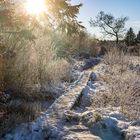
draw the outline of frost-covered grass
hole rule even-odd
[[[140,61],[139,57],[137,57],[131,56],[126,54],[126,55],[122,52],[116,49],[110,51],[105,55],[104,60],[104,67],[103,69],[104,73],[102,73],[99,75],[99,79],[107,84],[108,90],[102,93],[98,94],[95,95],[94,98],[92,105],[95,107],[105,107],[109,106],[116,107],[121,107],[121,111],[130,119],[136,120],[140,118],[140,77],[139,72],[137,67],[136,71],[134,68],[133,70],[129,67],[133,64],[138,66],[138,65],[140,62]]]
[[[51,101],[56,96],[56,97],[60,96],[61,92],[56,95],[58,90],[54,88],[56,88],[60,86],[62,82],[69,82],[71,79],[71,65],[66,59],[57,57],[54,45],[51,41],[51,39],[46,37],[41,37],[35,40],[34,44],[30,44],[30,43],[26,46],[22,48],[15,48],[13,56],[8,56],[10,57],[3,56],[0,61],[0,91],[4,91],[4,93],[10,95],[9,101],[2,101],[0,96],[0,112],[4,112],[4,114],[0,116],[0,131],[1,129],[0,136],[4,132],[8,130],[12,127],[19,123],[33,120],[42,111],[42,105],[41,107],[42,102],[46,101]],[[55,90],[49,90],[53,89]],[[21,46],[16,46],[19,47]]]

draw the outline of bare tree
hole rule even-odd
[[[125,22],[129,19],[126,17],[114,18],[114,16],[110,14],[106,14],[103,11],[99,12],[99,13],[96,18],[96,20],[91,19],[90,22],[91,27],[99,27],[104,31],[102,32],[106,35],[109,35],[115,37],[116,39],[116,44],[118,44],[120,36],[121,38],[122,36],[122,34],[125,30]]]

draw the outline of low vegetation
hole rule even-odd
[[[139,99],[140,93],[140,85],[139,68],[136,69],[135,67],[139,65],[139,56],[131,56],[128,54],[125,55],[123,52],[115,48],[113,49],[112,49],[104,56],[105,72],[105,73],[100,76],[100,79],[105,82],[108,86],[109,88],[107,91],[95,96],[93,101],[93,105],[95,108],[98,107],[106,107],[110,106],[115,107],[120,107],[121,105],[121,111],[129,118],[134,120],[139,119],[140,113],[139,109],[140,103],[139,104],[140,97]],[[134,68],[132,69],[131,67],[133,64]]]
[[[140,31],[136,36],[132,28],[129,29],[127,33],[125,33],[125,22],[128,20],[127,17],[115,18],[113,15],[100,12],[95,20],[91,19],[90,24],[92,27],[97,26],[101,28],[107,36],[115,37],[115,41],[109,40],[100,40],[89,34],[81,22],[77,20],[77,15],[82,5],[83,4],[72,5],[70,1],[66,0],[58,1],[50,1],[46,0],[48,7],[48,13],[42,13],[40,17],[24,12],[17,7],[24,6],[20,3],[6,0],[0,0],[0,131],[0,136],[16,126],[17,124],[34,120],[41,112],[47,109],[47,107],[66,91],[57,92],[57,87],[60,87],[64,83],[69,83],[73,82],[73,56],[81,56],[85,59],[92,57],[103,57],[103,62],[106,66],[105,70],[105,74],[100,76],[99,78],[108,84],[110,90],[95,96],[92,104],[94,108],[110,106],[117,107],[121,106],[121,110],[129,119],[140,119],[140,74],[136,68],[140,63],[139,56],[140,58]],[[96,113],[91,123],[98,122],[101,118],[100,114]],[[43,107],[46,102],[49,104],[48,106]]]

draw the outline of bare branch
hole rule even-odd
[[[125,23],[128,19],[127,17],[123,17],[115,19],[111,14],[106,14],[102,11],[97,15],[96,20],[92,20],[91,18],[90,23],[89,21],[91,27],[99,27],[104,30],[105,33],[109,35],[115,36],[116,38],[116,43],[118,43],[118,41],[121,33],[122,34],[125,30],[124,31]]]

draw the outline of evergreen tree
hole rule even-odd
[[[60,31],[61,33],[66,32],[67,34],[80,33],[81,29],[85,28],[81,25],[81,22],[77,21],[77,15],[82,4],[72,5],[70,0],[45,0],[46,2],[47,12],[42,14],[42,15],[38,21],[34,16],[27,14],[29,13],[24,12],[24,3],[18,0],[0,0],[0,37],[2,41],[3,42],[0,42],[2,45],[7,47],[9,45],[10,51],[12,49],[14,53],[15,44],[21,44],[22,47],[28,43],[34,43],[36,38],[41,35],[47,34],[47,30]],[[5,50],[6,50],[6,54],[9,50],[5,48],[4,53],[5,55]],[[41,21],[43,22],[45,26],[41,26]],[[7,42],[12,42],[12,45],[11,43]],[[23,5],[23,10],[22,8]]]
[[[137,35],[137,43],[140,43],[140,30]]]
[[[136,36],[132,28],[131,28],[127,31],[125,39],[125,42],[127,46],[131,46],[136,44]]]
[[[40,20],[45,20],[42,22],[46,23],[47,28],[49,24],[52,29],[54,28],[62,31],[63,33],[64,31],[67,32],[69,34],[80,31],[78,30],[85,27],[81,25],[81,22],[77,21],[77,15],[79,12],[79,10],[82,5],[83,4],[72,5],[70,1],[71,0],[45,0],[47,9],[48,12],[44,13],[44,18]],[[25,26],[30,24],[32,27],[36,26],[41,22],[39,21],[38,23],[34,17],[31,17],[27,14],[19,10],[18,9],[18,3],[21,4],[20,6],[22,7],[22,2],[15,2],[14,0],[8,1],[10,0],[0,0],[0,26],[5,28],[6,27],[14,27],[18,26],[18,29]],[[45,22],[46,21],[48,22]]]
[[[79,28],[83,28],[85,27],[81,25],[81,22],[76,21],[77,15],[79,12],[79,10],[82,5],[83,4],[72,5],[70,2],[70,0],[46,0],[46,4],[48,8],[48,16],[46,16],[52,19],[48,21],[53,21],[52,24],[53,26],[57,26],[57,29],[60,29],[63,33],[64,31],[67,32],[69,34],[76,32],[79,32]]]

